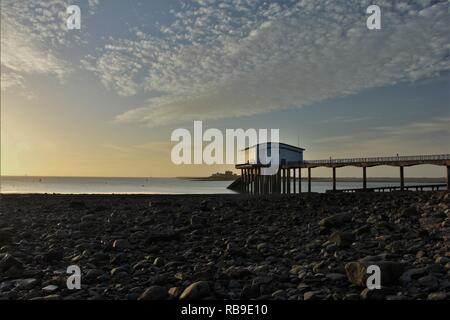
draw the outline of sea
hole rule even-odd
[[[227,189],[227,186],[233,181],[213,181],[209,180],[203,181],[181,178],[110,178],[88,177],[23,177],[2,176],[0,179],[0,193],[20,193],[63,194],[232,194],[236,192]],[[323,181],[312,181],[312,191],[322,193],[332,188],[331,182]],[[362,188],[362,183],[357,181],[351,182],[341,182],[337,181],[337,189]],[[399,182],[385,181],[378,181],[376,182],[368,182],[368,187],[393,186],[398,186]],[[306,192],[307,185],[305,181],[302,184],[302,191]],[[416,185],[420,183],[410,183],[406,182],[405,185]]]

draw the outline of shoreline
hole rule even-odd
[[[60,179],[129,179],[143,180],[152,179],[162,179],[185,180],[212,181],[235,181],[239,176],[227,179],[211,177],[126,177],[80,176],[27,176],[5,175],[0,177],[0,182],[2,178],[13,179],[37,179],[41,178]],[[446,182],[446,177],[404,177],[405,182],[424,183],[442,183]],[[399,178],[395,177],[368,177],[367,182],[395,182],[399,181]],[[337,181],[344,182],[362,182],[362,178],[358,177],[337,177]],[[333,178],[329,177],[312,177],[311,181],[331,182]],[[301,181],[307,181],[307,177],[303,176]],[[296,177],[297,181],[298,177]]]
[[[175,195],[70,195],[2,194],[0,205],[0,299],[64,299],[175,300],[184,297],[192,299],[267,300],[343,300],[376,299],[399,300],[424,299],[450,299],[450,253],[446,245],[450,231],[449,192],[394,192],[363,194],[318,194],[264,196],[199,194]],[[385,281],[381,290],[367,291],[354,268],[364,268],[367,261],[380,265]],[[67,266],[76,264],[81,268],[82,290],[71,291],[65,287]],[[195,286],[202,290],[190,290]]]

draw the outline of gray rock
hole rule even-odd
[[[173,297],[176,298],[177,298],[181,295],[182,291],[180,287],[172,287],[168,290],[168,294]]]
[[[362,291],[360,295],[363,300],[384,300],[388,295],[392,295],[396,291],[391,288],[387,287],[388,288],[383,287],[379,289],[372,289],[366,288]]]
[[[153,264],[156,266],[161,267],[165,265],[165,263],[163,259],[164,258],[158,257],[154,260]]]
[[[229,242],[227,245],[226,250],[227,254],[234,256],[245,256],[245,252],[244,248],[243,248],[234,242]]]
[[[317,300],[319,298],[318,295],[319,292],[317,291],[308,291],[303,294],[303,299],[306,300]]]
[[[272,296],[273,298],[279,300],[285,300],[287,298],[287,294],[285,290],[278,290],[274,292],[273,291]]]
[[[105,273],[101,270],[97,269],[91,269],[89,270],[88,270],[85,276],[86,280],[91,281],[95,280],[96,279]],[[116,270],[115,272],[117,272]]]
[[[152,286],[148,288],[140,295],[139,300],[163,300],[167,298],[169,294],[168,295],[168,291],[164,288],[160,286]]]
[[[15,281],[15,286],[20,290],[29,290],[33,288],[37,285],[39,281],[38,280],[33,278],[28,278],[30,279],[20,279]]]
[[[335,243],[338,247],[343,248],[349,247],[355,240],[355,236],[352,233],[348,232],[338,232],[340,231],[333,233],[330,237],[330,242]]]
[[[381,276],[381,286],[387,286],[395,282],[402,274],[404,269],[404,265],[400,263],[389,261],[376,261],[374,262],[353,262],[345,264],[345,269],[348,280],[352,283],[358,286],[366,286],[367,278],[371,275],[366,272],[368,266],[372,265],[376,265],[380,268]]]
[[[346,275],[339,273],[329,273],[325,275],[326,278],[332,281],[339,281],[345,279],[346,279]]]
[[[260,290],[259,285],[245,285],[241,293],[240,298],[244,300],[256,298],[260,296]]]
[[[425,287],[430,290],[434,290],[438,288],[439,286],[439,282],[437,278],[435,276],[431,275],[427,275],[418,279],[418,283],[422,286]]]
[[[51,293],[56,291],[60,288],[56,285],[49,285],[47,286],[43,288],[42,287],[42,291],[49,293]]]
[[[5,253],[7,254],[1,254],[0,257],[0,273],[2,273],[6,272],[12,268],[19,269],[23,269],[23,263],[19,260],[15,258],[9,254]]]
[[[417,279],[427,273],[427,267],[422,267],[424,268],[416,268],[410,269],[405,271],[400,278],[400,281],[403,283],[409,283],[414,280],[412,279]]]
[[[127,239],[118,239],[114,241],[112,247],[117,250],[122,250],[129,249],[131,246]]]
[[[110,272],[111,276],[116,276],[121,273],[128,273],[128,268],[124,266],[120,266],[122,267],[118,267],[111,269],[112,270]]]
[[[447,298],[447,294],[444,292],[437,292],[433,293],[430,293],[427,298],[429,300],[446,300]]]
[[[352,218],[352,214],[350,213],[340,213],[327,217],[318,222],[320,226],[329,227],[335,227],[340,226],[345,223],[350,222]]]
[[[193,283],[186,288],[181,295],[179,299],[182,300],[195,300],[203,298],[209,295],[210,293],[210,288],[208,282],[204,281],[199,281],[194,283]]]

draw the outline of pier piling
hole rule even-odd
[[[296,170],[294,167],[293,172],[293,193],[296,194]]]
[[[367,188],[367,175],[366,173],[367,169],[366,171],[367,167],[365,165],[363,168],[363,189],[366,190]]]
[[[404,166],[400,166],[400,185],[401,191],[404,191]]]
[[[302,192],[302,179],[301,168],[299,168],[298,171],[299,171],[298,178],[298,184],[299,194],[303,193]]]
[[[292,170],[288,169],[287,170],[287,194],[290,194],[291,192],[291,186],[290,171]]]
[[[252,194],[270,194],[274,193],[287,194],[291,194],[291,187],[293,194],[302,193],[302,176],[301,169],[306,167],[308,171],[307,186],[307,192],[312,193],[312,168],[325,167],[332,169],[332,192],[342,191],[346,192],[350,190],[365,191],[424,190],[426,186],[405,186],[404,167],[427,164],[431,165],[444,166],[446,169],[446,184],[433,186],[428,185],[428,189],[437,190],[444,188],[450,192],[450,154],[441,154],[439,155],[426,155],[364,158],[333,159],[319,160],[304,160],[297,162],[282,163],[277,173],[271,176],[261,176],[261,170],[264,165],[258,164],[248,164],[250,163],[236,165],[236,169],[240,169],[241,177],[230,186],[230,189],[237,190]],[[367,182],[367,168],[375,166],[389,166],[398,167],[400,171],[400,186],[388,187],[369,188]],[[354,166],[362,168],[363,172],[362,180],[362,189],[353,189],[337,190],[337,182],[336,171],[338,167]]]
[[[312,168],[310,167],[308,167],[308,193],[311,193],[311,177],[312,179],[311,174]]]
[[[332,168],[333,176],[333,189],[331,190],[336,191],[336,167],[334,167]]]

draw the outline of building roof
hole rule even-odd
[[[299,151],[303,151],[306,149],[298,147],[291,145],[283,143],[273,143],[280,146],[278,147],[281,149],[294,149]],[[248,148],[246,148],[242,150],[247,150],[255,147],[261,145],[270,145],[274,142],[265,142],[267,143],[262,143],[247,147]]]

